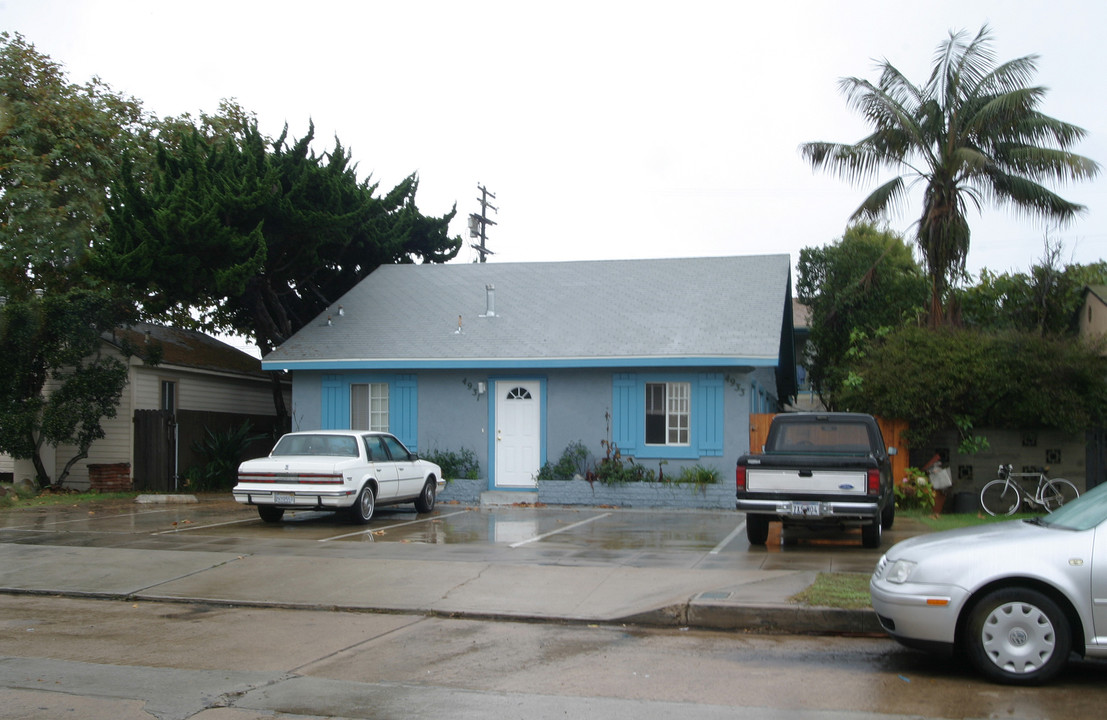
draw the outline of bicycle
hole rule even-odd
[[[1047,471],[1015,473],[1011,464],[999,465],[998,478],[985,484],[980,494],[980,501],[983,508],[990,515],[1011,515],[1017,512],[1023,501],[1043,507],[1049,513],[1080,496],[1075,484],[1063,478],[1047,478]],[[1015,480],[1017,478],[1037,478],[1036,492],[1032,494]]]

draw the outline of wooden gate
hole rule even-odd
[[[134,414],[135,436],[135,459],[133,476],[134,488],[141,491],[158,492],[170,492],[176,490],[176,424],[173,412],[165,410],[136,410]]]

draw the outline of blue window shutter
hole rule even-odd
[[[323,377],[321,387],[321,406],[320,429],[348,429],[350,417],[349,400],[349,385],[339,376],[329,375]]]
[[[637,442],[640,435],[639,428],[642,421],[643,408],[636,374],[616,374],[613,378],[613,393],[611,427],[613,441],[624,455],[634,455],[637,451]]]
[[[392,384],[390,390],[389,413],[389,426],[392,433],[406,446],[413,452],[417,452],[418,422],[417,382],[414,375],[399,375]]]
[[[696,417],[699,452],[701,456],[723,456],[724,444],[724,380],[721,374],[704,374],[699,377]]]

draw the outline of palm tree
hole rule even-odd
[[[886,60],[878,65],[881,72],[878,86],[859,78],[842,78],[838,84],[849,105],[861,113],[874,129],[871,135],[853,144],[813,142],[800,145],[801,155],[816,169],[832,170],[853,183],[874,179],[885,168],[901,174],[877,187],[851,216],[851,221],[878,219],[905,202],[909,189],[923,183],[923,207],[915,235],[931,281],[930,325],[937,326],[947,320],[942,303],[952,285],[964,273],[970,233],[965,211],[970,203],[979,211],[985,202],[1008,206],[1028,215],[1064,223],[1086,209],[1062,198],[1039,183],[1045,180],[1065,181],[1093,178],[1100,165],[1067,149],[1086,135],[1084,130],[1040,113],[1037,109],[1047,89],[1028,85],[1036,71],[1036,54],[997,65],[987,24],[969,43],[964,32],[952,33],[936,50],[931,76],[925,86],[915,86]]]

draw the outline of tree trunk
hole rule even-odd
[[[281,381],[281,373],[277,371],[270,372],[272,394],[273,394],[274,407],[277,417],[277,428],[283,433],[291,430],[289,414],[284,401],[283,390],[283,385]]]

